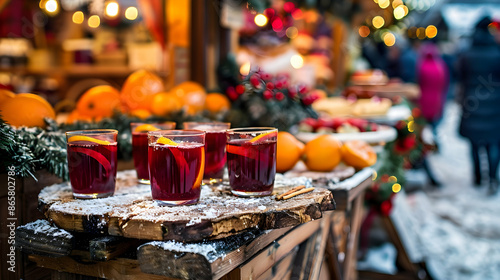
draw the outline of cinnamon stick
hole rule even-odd
[[[290,194],[283,197],[283,200],[287,200],[288,199],[296,196],[302,194],[310,192],[314,190],[314,187],[310,187],[312,188],[302,189],[296,192],[294,192]]]
[[[306,187],[304,186],[306,185],[302,185],[298,186],[284,193],[277,196],[276,199],[276,200],[280,200],[284,198],[283,197],[290,194],[300,190]]]

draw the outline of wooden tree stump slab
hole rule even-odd
[[[43,189],[39,196],[39,207],[48,219],[61,228],[70,231],[106,234],[140,239],[159,240],[194,241],[222,238],[256,228],[264,230],[293,226],[321,218],[323,211],[333,210],[335,206],[331,192],[325,189],[317,188],[313,191],[284,201],[276,201],[274,196],[255,198],[240,198],[232,195],[227,184],[210,187],[203,185],[199,204],[187,206],[165,207],[158,206],[152,199],[149,185],[138,185],[134,170],[118,172],[115,195],[107,198],[88,200],[73,199],[69,183],[56,184]],[[275,191],[281,193],[300,184],[311,185],[311,181],[305,177],[289,179],[277,175]]]

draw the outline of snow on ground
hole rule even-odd
[[[500,194],[492,196],[487,195],[487,181],[479,188],[472,186],[472,167],[468,142],[458,134],[458,127],[460,119],[460,108],[454,103],[449,103],[446,107],[444,119],[438,129],[439,152],[429,156],[430,164],[438,180],[443,183],[443,187],[437,188],[426,187],[422,190],[407,195],[407,201],[419,229],[417,234],[429,271],[434,279],[475,280],[500,279]]]

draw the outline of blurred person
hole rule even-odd
[[[427,122],[430,125],[434,139],[434,143],[438,146],[437,131],[437,126],[441,120],[449,82],[448,68],[439,53],[439,51],[436,45],[429,42],[422,46],[421,53],[417,65],[417,79],[421,93],[418,101],[418,105],[422,111],[422,116]],[[428,164],[427,159],[424,159],[423,166],[432,184],[436,186],[440,185],[432,173]]]
[[[417,68],[418,54],[420,46],[420,41],[418,40],[409,39],[407,44],[403,45],[400,60],[401,69],[399,74],[401,78],[404,82],[413,83],[417,83]]]
[[[500,47],[495,41],[493,36],[487,29],[492,20],[486,17],[478,22],[474,31],[470,48],[461,54],[458,61],[458,72],[460,87],[458,98],[459,103],[462,107],[462,116],[459,131],[461,135],[469,139],[471,147],[474,170],[474,182],[476,186],[480,186],[482,181],[479,154],[480,149],[485,148],[487,153],[489,166],[489,194],[495,194],[498,189],[498,167],[500,159],[499,149],[500,145]]]

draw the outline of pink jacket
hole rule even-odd
[[[441,118],[449,82],[448,70],[446,64],[440,56],[439,51],[435,45],[431,44],[427,44],[422,47],[422,50],[419,63],[417,68],[418,82],[421,91],[421,95],[418,104],[422,112],[423,117],[428,121],[436,121]]]

